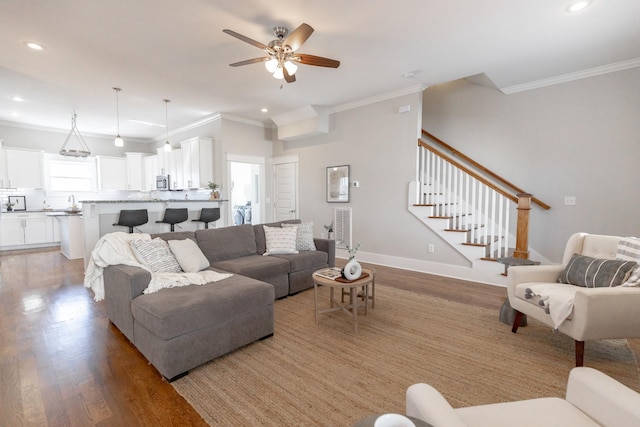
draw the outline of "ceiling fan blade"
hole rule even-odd
[[[283,67],[283,72],[284,78],[287,83],[292,83],[296,81],[296,79],[295,75],[290,75],[288,72],[286,67]]]
[[[266,45],[264,44],[247,37],[236,32],[228,29],[224,29],[223,32],[234,37],[239,39],[247,43],[264,50],[268,52],[270,51],[270,48]]]
[[[304,42],[310,37],[314,30],[312,27],[305,23],[303,23],[292,32],[288,36],[283,42],[283,46],[289,45],[292,51],[294,51],[301,47]]]
[[[261,57],[259,58],[255,58],[238,62],[230,64],[230,66],[234,67],[246,65],[263,62],[267,61],[271,58],[269,57]]]
[[[340,61],[318,56],[306,54],[295,54],[294,60],[300,63],[308,65],[319,66],[333,68],[338,68],[340,64]]]

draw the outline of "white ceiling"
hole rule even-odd
[[[69,130],[73,111],[77,112],[80,133],[114,135],[116,130],[116,100],[112,86],[120,87],[120,132],[124,138],[164,138],[164,128],[131,123],[129,119],[165,124],[165,98],[169,98],[169,129],[174,130],[219,113],[271,123],[270,117],[308,105],[334,107],[422,85],[431,85],[484,73],[495,86],[507,92],[594,72],[640,65],[640,0],[593,0],[591,7],[572,15],[564,12],[571,0],[268,0],[1,0],[0,5],[0,121]],[[221,32],[225,27],[266,44],[274,38],[271,27],[284,24],[292,30],[305,21],[316,30],[298,52],[328,57],[342,62],[338,69],[300,65],[293,85],[272,78],[261,63],[234,68],[227,64],[264,55],[261,50]],[[37,52],[25,47],[27,40],[44,44],[46,50]],[[11,100],[16,94],[26,99],[23,103]],[[413,72],[414,78],[402,77]],[[269,113],[259,112],[265,106]]]

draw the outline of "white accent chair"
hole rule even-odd
[[[575,366],[584,366],[584,347],[587,340],[640,338],[640,287],[618,287],[590,288],[577,287],[571,315],[558,327],[558,331],[575,340]],[[544,283],[556,283],[560,286],[572,286],[558,283],[558,277],[574,253],[602,259],[615,259],[618,245],[622,238],[617,236],[599,235],[584,233],[575,233],[568,239],[563,256],[563,264],[553,265],[515,266],[508,268],[508,297],[511,307],[517,311],[511,332],[517,333],[523,314],[554,327],[553,321],[544,308],[524,298],[525,289],[533,285]]]
[[[565,399],[551,397],[483,405],[454,409],[436,389],[427,384],[415,384],[409,387],[406,393],[406,414],[424,421],[435,427],[500,427],[504,426],[533,427],[603,426],[607,427],[640,426],[640,394],[599,371],[586,367],[572,368],[569,376],[567,390]]]

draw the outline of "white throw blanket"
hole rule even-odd
[[[539,297],[538,304],[542,306],[552,319],[556,330],[572,313],[574,304],[575,294],[579,287],[573,286],[568,287],[555,284],[538,284],[529,286],[526,290],[525,298],[530,299],[534,297]]]
[[[95,301],[100,301],[104,299],[104,270],[107,266],[120,264],[138,267],[150,272],[149,268],[139,262],[132,251],[130,241],[134,239],[151,240],[150,234],[138,233],[113,232],[101,237],[93,250],[85,273],[84,286],[93,290]],[[209,270],[205,270],[195,273],[153,273],[148,287],[144,290],[145,294],[156,292],[161,289],[175,287],[186,286],[191,284],[200,285],[221,280],[233,275],[228,273],[221,273]]]

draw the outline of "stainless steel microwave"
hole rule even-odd
[[[156,177],[156,189],[159,190],[169,190],[170,188],[170,179],[169,175],[160,175]]]

